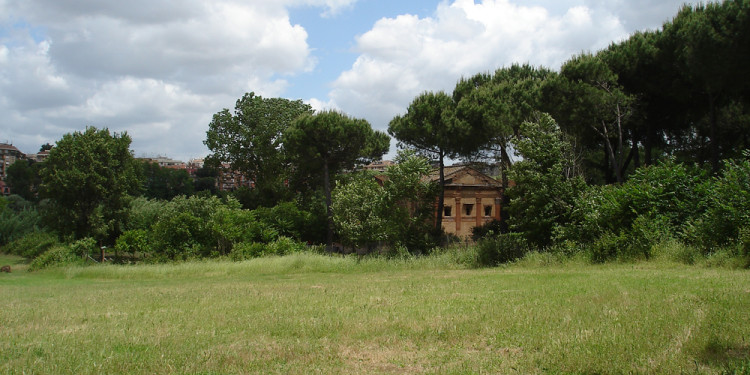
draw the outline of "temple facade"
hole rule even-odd
[[[483,225],[493,220],[501,220],[502,200],[504,193],[502,183],[468,166],[445,167],[444,172],[445,178],[443,215],[442,226],[445,233],[452,234],[464,239],[470,237],[474,227]],[[430,179],[437,182],[440,178],[437,170],[430,175]]]

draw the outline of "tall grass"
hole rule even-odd
[[[177,263],[129,266],[113,265],[103,265],[95,267],[78,266],[58,268],[55,272],[66,278],[115,279],[145,280],[150,279],[195,278],[217,276],[231,276],[243,274],[262,275],[282,275],[300,273],[335,273],[346,274],[389,271],[456,269],[466,268],[447,255],[443,256],[421,257],[388,258],[376,256],[366,257],[331,255],[324,255],[313,253],[297,253],[282,257],[274,256],[257,258],[239,262],[228,262],[224,260],[208,260]]]

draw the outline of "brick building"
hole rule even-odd
[[[483,225],[493,220],[501,220],[501,204],[504,192],[502,187],[502,183],[468,166],[454,166],[444,168],[445,181],[444,194],[444,205],[442,227],[445,232],[463,238],[470,237],[474,227]],[[435,171],[429,177],[432,181],[439,182],[439,172]]]

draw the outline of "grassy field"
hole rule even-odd
[[[717,373],[750,370],[750,272],[650,263],[594,266],[574,263],[548,266],[519,266],[467,271],[428,260],[384,261],[335,258],[313,255],[299,255],[238,263],[206,262],[151,266],[101,266],[26,273],[21,265],[12,274],[0,274],[0,372],[14,374],[104,374],[345,373],[437,373],[460,374],[491,373],[612,373]],[[6,264],[15,259],[2,257]]]

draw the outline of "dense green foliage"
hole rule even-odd
[[[6,173],[6,182],[10,188],[14,195],[18,195],[28,201],[33,201],[37,199],[38,189],[41,182],[40,174],[41,164],[26,160],[18,160],[8,167]]]
[[[617,75],[599,55],[582,54],[566,62],[561,68],[560,74],[546,82],[543,91],[548,100],[544,103],[547,109],[568,133],[576,138],[582,146],[590,152],[597,149],[604,151],[601,167],[607,181],[623,183],[625,173],[632,156],[626,160],[628,135],[630,131],[628,126],[633,119],[634,97],[626,93],[617,81]],[[636,153],[637,143],[631,149]]]
[[[333,209],[336,228],[345,245],[356,247],[372,247],[378,243],[385,244],[394,249],[402,248],[413,253],[426,253],[435,245],[430,234],[431,229],[430,220],[433,215],[433,205],[437,191],[437,186],[425,179],[431,169],[426,159],[417,156],[410,152],[401,152],[396,160],[397,164],[388,168],[384,175],[377,176],[367,173],[362,173],[339,185],[333,192]]]
[[[472,150],[476,155],[468,154],[469,158],[496,160],[500,165],[503,187],[508,188],[508,171],[512,165],[512,152],[513,138],[519,134],[521,123],[533,120],[533,115],[541,107],[541,86],[552,73],[547,69],[515,64],[507,68],[498,69],[493,75],[482,73],[467,79],[460,79],[453,92],[453,98],[456,103],[456,117],[471,127],[471,136],[480,142],[487,142],[477,149]]]
[[[289,162],[282,146],[282,136],[298,117],[314,113],[311,107],[300,100],[293,101],[281,98],[264,98],[251,92],[238,99],[233,113],[226,109],[215,114],[209,126],[204,143],[212,153],[210,157],[214,163],[229,163],[232,170],[241,172],[254,181],[258,193],[253,202],[248,205],[252,208],[259,206],[273,206],[285,197],[284,181],[290,177],[291,172]]]
[[[8,197],[0,197],[0,246],[4,245],[39,229],[41,225],[41,217],[36,207],[17,195],[12,195]]]
[[[325,111],[316,114],[297,118],[284,134],[283,140],[284,148],[297,169],[297,173],[310,176],[316,176],[320,178],[318,186],[322,185],[326,203],[328,223],[327,225],[326,244],[330,246],[333,241],[333,218],[331,193],[332,189],[332,175],[352,168],[358,163],[365,163],[378,159],[388,152],[389,146],[389,139],[388,135],[379,131],[373,131],[371,126],[366,120],[353,118],[335,111]]]
[[[708,250],[734,241],[744,235],[745,247],[745,254],[747,257],[747,234],[750,229],[750,151],[746,151],[744,159],[727,161],[720,176],[713,179],[704,199],[705,211],[695,222],[694,228],[688,227],[688,239]]]
[[[368,173],[364,173],[354,177],[349,181],[336,187],[332,194],[332,209],[334,213],[334,224],[345,245],[356,247],[360,247],[380,241],[384,241],[388,238],[387,228],[388,224],[387,217],[389,208],[387,204],[385,191],[380,185],[374,176]]]
[[[519,129],[520,136],[516,141],[516,152],[524,158],[515,164],[509,176],[517,184],[508,190],[511,199],[509,209],[511,215],[509,221],[511,230],[522,233],[528,242],[538,247],[548,246],[551,242],[554,232],[570,221],[576,195],[586,184],[577,174],[570,144],[564,140],[562,133],[553,119],[548,114],[541,114],[536,122],[524,122]]]
[[[89,126],[85,131],[66,134],[51,151],[42,168],[42,196],[51,199],[47,217],[50,226],[63,235],[70,235],[77,239],[89,236],[97,237],[99,241],[110,241],[120,233],[129,197],[140,189],[136,163],[129,149],[131,138],[126,134],[110,134],[108,129],[99,130]]]
[[[151,262],[160,262],[203,258],[228,257],[235,259],[245,259],[251,254],[262,255],[287,253],[304,250],[306,247],[302,241],[310,241],[310,236],[320,235],[313,229],[321,227],[316,222],[316,216],[298,208],[294,202],[283,203],[271,208],[261,208],[254,210],[243,209],[237,200],[231,197],[224,199],[212,196],[179,196],[169,201],[139,198],[132,201],[129,218],[125,225],[126,230],[117,240],[115,247],[118,257],[127,256],[131,259],[142,259]]]
[[[52,234],[42,231],[34,231],[24,235],[3,246],[3,253],[21,256],[30,259],[32,259],[42,254],[54,246],[59,244],[58,238]]]
[[[263,224],[257,220],[251,211],[241,209],[239,203],[231,198],[223,201],[216,197],[179,196],[169,201],[161,201],[140,199],[133,202],[130,219],[126,226],[129,230],[125,231],[118,239],[116,246],[117,252],[130,253],[157,262],[172,260],[180,260],[229,255],[235,244],[245,242],[270,242],[278,236],[277,231],[272,226]]]
[[[70,245],[59,244],[50,248],[33,259],[28,268],[29,271],[35,271],[55,266],[64,265],[71,265],[79,259]]]
[[[143,182],[143,196],[153,199],[163,199],[168,200],[180,195],[191,195],[195,190],[193,180],[186,170],[178,169],[173,169],[159,166],[157,163],[142,162],[140,166],[140,178]]]

